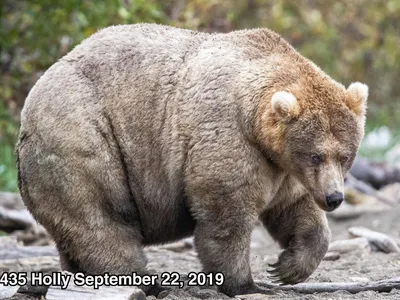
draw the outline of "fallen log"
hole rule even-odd
[[[60,270],[59,258],[56,256],[44,256],[42,257],[26,258],[10,259],[4,260],[0,260],[0,274],[4,272],[54,272]]]
[[[394,182],[400,182],[400,168],[386,162],[372,162],[365,158],[357,157],[349,173],[356,178],[372,186],[377,189]]]
[[[400,289],[400,277],[394,277],[394,278],[377,281],[363,282],[331,282],[309,283],[301,283],[294,285],[277,285],[273,284],[257,283],[261,286],[278,290],[287,291],[292,291],[305,294],[321,293],[325,292],[332,293],[338,291],[345,291],[349,292],[353,294],[365,291],[389,292],[393,289]]]
[[[23,230],[14,230],[11,234],[10,232],[10,236],[16,237],[18,241],[23,243],[23,245],[28,246],[45,246],[54,244],[50,236],[46,231],[41,225],[37,224],[38,225],[32,226]]]
[[[357,179],[353,176],[351,174],[347,174],[345,183],[347,187],[350,187],[360,192],[374,197],[383,203],[384,203],[390,206],[395,206],[398,202],[388,197],[384,194],[378,190],[366,183],[362,181]]]
[[[164,245],[154,247],[151,249],[149,250],[154,251],[156,251],[160,249],[163,249],[175,252],[182,252],[193,249],[194,248],[193,239],[189,238],[176,242]]]
[[[0,249],[0,260],[12,259],[21,258],[35,257],[46,256],[58,256],[58,252],[54,246],[16,246],[18,247],[10,248]]]
[[[276,291],[290,291],[305,294],[322,293],[326,292],[331,293],[339,291],[346,291],[354,294],[365,291],[388,292],[394,289],[400,289],[400,277],[394,277],[394,278],[377,281],[363,282],[331,282],[309,283],[301,283],[294,285],[279,285],[262,282],[257,282],[258,285]],[[142,300],[146,299],[144,293],[136,287],[124,287],[120,286],[110,287],[102,286],[98,289],[86,286],[79,287],[73,284],[70,284],[67,289],[63,289],[59,286],[52,286],[48,288],[46,295],[46,300],[59,299],[79,299],[83,300],[90,299],[119,299],[134,300],[132,299]],[[30,292],[29,288],[23,287],[18,291],[29,294]],[[240,295],[236,298],[247,298],[252,295]]]
[[[0,239],[0,249],[4,249],[13,248],[19,247],[20,245],[18,242],[17,238],[12,236],[1,236]]]
[[[334,261],[339,259],[340,257],[340,253],[332,251],[328,251],[330,252],[327,252],[323,259],[325,261]]]
[[[338,209],[332,212],[327,213],[328,217],[338,221],[353,219],[357,218],[368,213],[379,213],[385,211],[386,211],[391,208],[390,207],[386,205],[382,204],[383,205],[376,205],[376,202],[374,205],[366,204],[351,205],[346,203],[343,203]]]
[[[0,229],[7,231],[11,230],[22,229],[28,228],[28,227],[36,225],[36,222],[32,216],[27,209],[19,209],[21,210],[10,209],[0,206]]]
[[[19,287],[17,286],[5,286],[2,284],[0,284],[0,300],[6,299],[8,300],[12,300],[16,299],[16,298],[12,296],[16,293]]]
[[[329,245],[328,252],[335,252],[340,254],[345,253],[356,250],[366,250],[364,251],[369,252],[372,250],[368,241],[365,237],[358,237],[360,238],[356,238],[347,240],[338,240],[333,242]]]
[[[126,286],[124,287],[120,286],[112,287],[102,286],[96,290],[92,287],[84,286],[80,287],[73,284],[70,284],[67,289],[62,289],[58,286],[50,286],[46,294],[46,300],[71,299],[90,300],[88,299],[111,300],[120,300],[124,299],[129,300],[146,300],[146,297],[143,291],[142,291],[136,287],[131,286],[131,287]]]
[[[376,247],[377,249],[386,253],[394,252],[396,253],[400,253],[400,248],[394,240],[394,239],[387,235],[379,232],[373,231],[369,229],[362,227],[350,227],[348,230],[351,236],[359,238],[361,237],[367,239],[369,243]]]
[[[387,196],[395,200],[400,204],[400,182],[396,182],[398,183],[394,183],[384,186],[380,191]]]
[[[21,209],[25,208],[24,204],[20,195],[21,194],[16,193],[6,192],[0,192],[0,206],[9,209]]]

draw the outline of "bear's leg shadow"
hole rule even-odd
[[[280,245],[284,250],[280,255],[277,263],[270,265],[274,268],[270,272],[276,281],[286,284],[295,284],[306,280],[316,269],[327,252],[331,236],[326,217],[325,212],[318,207],[310,196],[306,196],[286,207],[275,207],[264,212],[260,218],[265,227],[274,239],[278,241]]]

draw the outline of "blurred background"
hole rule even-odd
[[[330,1],[307,0],[297,1],[237,0],[233,1],[217,0],[110,0],[103,1],[73,0],[56,1],[48,0],[0,0],[0,191],[17,191],[14,149],[18,133],[20,112],[28,92],[44,71],[81,41],[99,29],[111,25],[144,22],[153,22],[209,32],[224,32],[244,28],[267,27],[282,35],[302,54],[312,60],[335,79],[347,85],[353,81],[360,81],[369,85],[370,91],[367,125],[367,134],[359,153],[372,161],[400,162],[400,0],[372,0]]]

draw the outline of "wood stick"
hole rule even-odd
[[[340,257],[340,253],[332,251],[328,252],[327,252],[323,259],[325,261],[334,261],[339,259]]]
[[[353,294],[365,291],[389,292],[393,289],[400,289],[400,277],[395,277],[393,278],[384,280],[367,282],[339,282],[301,283],[294,285],[278,285],[261,282],[257,282],[257,285],[270,289],[285,291],[291,291],[304,294],[322,293],[325,292],[332,293],[338,291],[346,291]],[[91,287],[78,287],[71,283],[66,290],[63,290],[59,287],[51,286],[47,292],[46,299],[67,299],[71,298],[78,299],[133,299],[143,299],[143,293],[139,293],[139,295],[135,295],[135,291],[139,291],[136,287],[102,287],[99,289],[95,290]]]
[[[41,257],[27,258],[12,259],[4,260],[0,260],[0,274],[4,272],[52,272],[59,271],[60,267],[59,258],[55,256],[45,256]]]
[[[344,220],[354,219],[368,213],[377,213],[385,211],[386,211],[391,208],[389,206],[383,205],[374,206],[361,204],[357,205],[352,205],[345,203],[343,203],[338,209],[332,212],[327,213],[327,216],[334,219],[335,220],[339,221]]]
[[[32,216],[28,211],[27,209],[16,210],[12,209],[8,209],[0,206],[0,228],[3,229],[13,229],[11,230],[19,229],[23,229],[36,225],[36,222]]]
[[[370,253],[371,249],[370,245],[368,241],[369,240],[364,237],[360,237],[358,238],[351,239],[345,240],[339,240],[332,242],[329,246],[329,247],[328,251],[333,252],[340,253],[345,253],[356,250],[365,250]]]
[[[346,174],[346,183],[352,187],[360,192],[374,197],[380,201],[390,206],[395,206],[397,201],[394,200],[388,197],[384,194],[383,193],[364,182],[360,181],[350,174]]]
[[[0,192],[0,206],[10,209],[21,209],[25,208],[24,204],[21,198],[20,194],[16,193],[4,192]]]
[[[394,240],[394,239],[387,235],[379,232],[373,231],[369,229],[362,227],[351,227],[347,231],[354,237],[362,237],[367,239],[370,244],[371,244],[380,250],[386,253],[394,252],[396,253],[400,253],[400,248]]]
[[[32,257],[49,256],[58,256],[58,252],[54,246],[17,246],[19,247],[0,249],[0,260],[12,259]]]
[[[67,299],[71,299],[90,300],[88,299],[111,300],[123,299],[127,300],[133,299],[142,300],[146,299],[145,294],[135,286],[116,286],[114,287],[102,286],[98,289],[94,289],[93,287],[83,286],[80,287],[73,284],[69,284],[68,288],[64,290],[57,286],[51,286],[48,290],[46,296],[46,300]]]
[[[355,294],[361,292],[366,291],[389,292],[393,289],[400,289],[400,277],[396,277],[384,280],[367,282],[368,283],[353,282],[332,282],[310,283],[301,283],[294,285],[285,285],[281,286],[272,284],[258,283],[259,285],[264,287],[271,288],[284,291],[292,291],[305,294],[319,293],[328,292],[330,293],[342,290]]]
[[[18,242],[17,238],[13,236],[1,236],[0,239],[0,249],[16,248],[17,247],[21,246]]]
[[[386,185],[397,182],[400,182],[400,168],[394,165],[387,162],[373,162],[365,158],[357,156],[351,169],[349,173],[356,178],[374,187],[374,188],[379,189]]]
[[[37,224],[38,225],[32,226],[23,230],[14,230],[9,236],[15,237],[18,241],[23,243],[26,246],[43,246],[52,245],[52,240],[48,233],[46,231],[41,225]]]

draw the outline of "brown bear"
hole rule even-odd
[[[303,281],[316,269],[327,250],[330,238],[325,212],[335,209],[343,200],[343,177],[352,164],[363,135],[368,87],[360,83],[353,83],[346,89],[323,72],[313,63],[302,56],[279,35],[267,29],[242,30],[224,34],[209,34],[152,24],[139,24],[109,27],[94,34],[53,65],[38,81],[29,94],[22,112],[22,123],[17,150],[20,192],[26,205],[33,215],[49,232],[56,242],[63,270],[80,271],[90,274],[112,273],[116,274],[147,273],[143,246],[171,242],[193,234],[197,251],[205,272],[223,272],[226,281],[218,290],[229,295],[268,292],[253,283],[249,262],[249,249],[252,230],[259,219],[284,249],[272,271],[281,282],[290,284]],[[155,287],[145,292],[155,293],[160,290]]]

